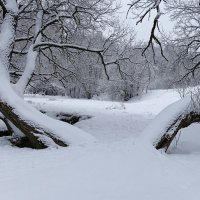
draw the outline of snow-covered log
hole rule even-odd
[[[189,126],[193,123],[199,123],[200,121],[200,114],[196,112],[193,111],[186,114],[187,113],[185,113],[177,117],[177,119],[167,128],[166,132],[155,145],[156,149],[163,149],[163,147],[166,151],[168,149],[170,145],[173,140],[177,135],[179,131],[180,130]]]
[[[0,111],[8,121],[12,123],[18,129],[28,138],[30,143],[31,143],[33,148],[39,149],[51,146],[65,146],[73,144],[82,144],[87,142],[91,142],[95,141],[93,137],[86,133],[73,126],[68,124],[51,118],[43,114],[22,99],[13,89],[9,81],[5,77],[1,72],[0,77],[4,80],[3,84],[0,84]]]
[[[147,128],[145,131],[144,137],[154,145],[156,149],[163,149],[167,151],[170,145],[177,135],[179,131],[180,130],[189,126],[193,123],[199,123],[200,121],[200,112],[198,112],[198,110],[197,106],[198,102],[194,103],[196,101],[189,96],[185,97],[185,98],[178,101],[170,105],[161,112],[153,121]]]

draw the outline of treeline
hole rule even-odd
[[[74,98],[107,98],[113,100],[119,100],[126,101],[133,97],[137,96],[149,89],[165,89],[187,85],[196,85],[198,79],[191,79],[190,75],[186,77],[182,78],[187,72],[187,67],[192,61],[183,54],[184,49],[173,41],[168,40],[162,43],[165,56],[161,55],[159,47],[155,45],[153,49],[149,48],[143,52],[147,44],[135,41],[134,30],[122,27],[119,22],[115,17],[119,7],[113,5],[112,1],[91,1],[88,6],[87,1],[81,1],[79,8],[72,2],[67,3],[64,14],[62,10],[57,18],[52,15],[47,13],[43,21],[44,26],[41,30],[42,44],[37,50],[36,68],[26,89],[26,93],[53,95],[65,95]],[[26,63],[28,50],[34,38],[34,36],[35,12],[26,12],[26,17],[21,17],[18,23],[18,28],[16,32],[16,40],[9,68],[13,83],[17,82],[23,71],[23,67]],[[57,43],[62,44],[67,44],[66,48],[53,45]],[[93,5],[88,13],[85,11],[85,7]]]
[[[172,44],[167,44],[164,48],[165,56],[170,59],[166,60],[161,54],[159,48],[155,48],[155,54],[149,51],[146,56],[142,56],[142,51],[145,45],[144,43],[137,44],[134,40],[134,38],[128,39],[128,34],[122,33],[123,37],[113,34],[113,38],[110,37],[109,43],[101,31],[95,31],[91,34],[86,36],[77,35],[76,38],[80,37],[80,41],[87,43],[88,38],[93,41],[93,45],[97,47],[101,47],[107,42],[108,48],[104,55],[107,64],[103,67],[102,62],[96,54],[89,52],[77,52],[72,56],[66,55],[70,52],[63,51],[62,56],[56,54],[52,61],[48,61],[45,57],[39,58],[45,60],[46,66],[42,68],[38,60],[36,71],[32,78],[26,91],[27,93],[49,95],[57,95],[68,96],[74,98],[85,98],[89,99],[93,98],[126,101],[143,93],[150,89],[161,89],[178,88],[186,86],[194,86],[198,84],[198,76],[194,79],[189,76],[183,78],[187,72],[187,70],[183,64],[186,60],[181,57],[182,51],[177,47]]]

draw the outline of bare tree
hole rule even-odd
[[[66,146],[73,142],[77,136],[75,133],[70,136],[69,141],[58,136],[59,131],[51,125],[51,119],[45,116],[23,100],[22,95],[35,70],[37,60],[41,54],[46,55],[48,51],[48,58],[53,61],[49,55],[54,56],[52,53],[56,49],[62,53],[63,49],[68,50],[70,53],[74,51],[79,52],[91,52],[98,56],[102,63],[106,73],[106,65],[103,56],[104,49],[96,47],[92,47],[90,44],[84,45],[79,44],[74,41],[70,41],[70,32],[74,30],[70,27],[81,28],[79,27],[91,28],[95,26],[102,26],[105,20],[104,15],[111,14],[116,9],[112,7],[112,1],[97,0],[91,1],[79,1],[59,0],[55,1],[37,0],[32,1],[28,0],[21,1],[9,0],[2,1],[0,3],[2,10],[2,20],[0,36],[0,47],[1,51],[0,60],[0,75],[2,83],[0,87],[0,111],[3,115],[4,121],[8,122],[13,131],[17,130],[26,136],[33,147],[38,149],[47,147],[54,144],[61,146]],[[16,67],[12,61],[15,55],[25,55],[24,68],[19,79],[13,86],[10,81],[9,68]],[[66,124],[66,132],[72,130]]]

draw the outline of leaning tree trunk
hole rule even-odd
[[[170,145],[178,133],[182,128],[185,128],[189,126],[193,123],[199,123],[200,121],[200,114],[193,111],[186,114],[183,114],[177,117],[172,124],[168,127],[166,131],[160,139],[155,145],[156,149],[165,149],[165,151],[167,151]]]
[[[13,0],[5,0],[4,10],[3,21],[1,25],[0,40],[0,78],[1,82],[0,87],[0,111],[8,121],[14,125],[27,137],[34,148],[38,149],[45,148],[52,142],[53,142],[60,146],[67,146],[66,142],[65,142],[52,132],[46,126],[45,129],[40,121],[42,118],[41,114],[25,102],[13,89],[11,85],[8,70],[10,60],[10,56],[13,46],[15,39],[15,34],[16,20],[18,12],[17,6],[17,2]]]
[[[180,100],[168,106],[156,116],[156,117],[144,131],[144,134],[142,134],[141,138],[152,145],[157,149],[163,149],[167,151],[170,145],[177,135],[180,130],[189,126],[193,123],[200,123],[200,107],[199,94],[197,93],[198,94],[194,94],[191,96],[187,96]]]
[[[8,102],[6,102],[0,101],[0,110],[5,117],[13,124],[27,137],[34,148],[39,149],[45,148],[48,147],[48,143],[46,141],[44,137],[48,137],[52,139],[57,145],[62,146],[66,146],[68,145],[59,138],[52,133],[48,132],[44,129],[38,124],[37,124],[32,120],[30,121],[24,118],[23,117],[22,113],[15,107],[8,104]]]

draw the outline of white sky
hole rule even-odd
[[[132,16],[131,11],[128,16],[128,19],[126,19],[126,14],[129,8],[127,4],[131,2],[131,0],[118,0],[116,1],[121,2],[122,8],[121,7],[120,15],[121,23],[126,24],[135,30],[137,40],[140,40],[147,41],[149,37],[151,28],[152,26],[152,20],[145,19],[141,25],[141,23],[136,26],[136,20],[133,19],[133,14]],[[169,16],[165,15],[162,15],[160,19],[160,29],[168,33],[173,30],[173,23],[170,21]]]

